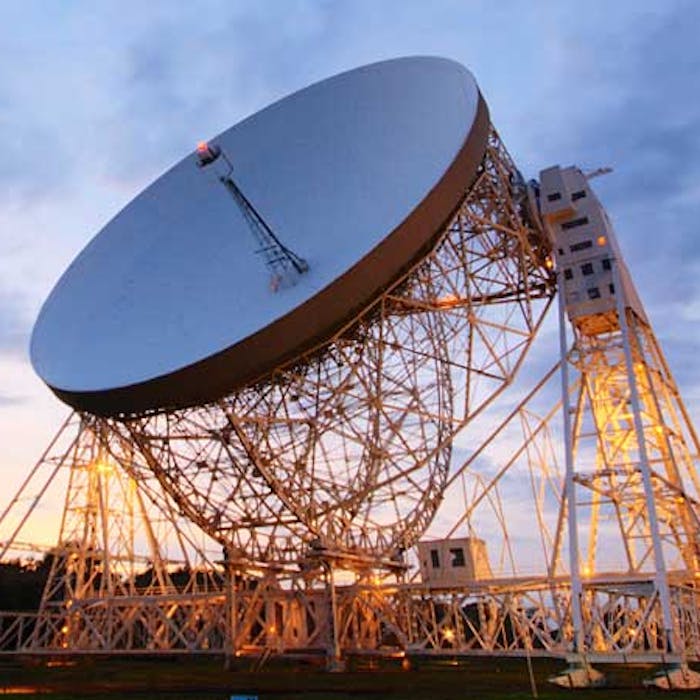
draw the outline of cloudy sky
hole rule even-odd
[[[678,0],[604,2],[435,0],[212,0],[208,2],[3,0],[0,33],[0,380],[0,463],[7,497],[41,452],[67,411],[35,377],[28,361],[28,337],[40,305],[68,263],[106,221],[163,170],[181,158],[200,138],[213,135],[273,100],[324,77],[361,64],[403,55],[432,54],[455,58],[472,70],[490,107],[492,120],[527,178],[549,165],[612,166],[615,173],[594,182],[613,219],[629,266],[691,409],[700,407],[700,163],[700,2]]]

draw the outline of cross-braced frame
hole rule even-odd
[[[265,562],[298,560],[309,546],[355,562],[365,560],[369,566],[396,565],[429,525],[439,505],[449,472],[452,440],[510,384],[530,345],[554,292],[547,250],[528,216],[523,180],[493,130],[478,176],[430,252],[369,307],[320,346],[271,373],[270,377],[207,406],[124,420],[97,420],[116,459],[134,449],[130,467],[152,471],[188,517],[239,557]]]

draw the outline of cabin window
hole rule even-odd
[[[570,246],[570,250],[572,253],[592,247],[592,240],[586,240]]]
[[[455,568],[465,567],[465,561],[464,552],[462,548],[451,548],[449,551],[452,556],[451,563],[452,567]]]
[[[568,230],[579,227],[585,225],[589,223],[588,217],[583,217],[566,222],[562,224],[562,230]]]

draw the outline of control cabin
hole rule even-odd
[[[450,539],[417,542],[418,551],[420,562],[420,569],[423,582],[435,586],[455,586],[493,577],[488,559],[486,544],[483,540],[476,538],[456,538]]]
[[[539,209],[551,242],[561,283],[560,290],[564,295],[567,314],[572,323],[587,336],[619,330],[616,308],[616,295],[622,292],[624,306],[633,310],[638,317],[646,321],[646,315],[622,258],[614,231],[606,212],[589,185],[588,178],[579,168],[554,166],[540,172]],[[617,265],[618,277],[623,290],[616,289],[612,265]]]

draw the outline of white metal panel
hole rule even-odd
[[[479,97],[473,76],[459,64],[439,58],[409,58],[374,64],[323,81],[274,104],[212,139],[233,159],[235,180],[285,244],[308,261],[310,268],[294,286],[273,292],[262,260],[254,253],[255,243],[243,217],[219,182],[197,167],[194,152],[180,161],[115,216],[73,262],[45,302],[32,334],[31,355],[36,372],[51,386],[68,391],[95,391],[132,385],[174,371],[219,352],[294,310],[346,272],[404,220],[435,185],[453,161],[474,121]]]

